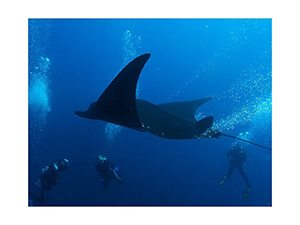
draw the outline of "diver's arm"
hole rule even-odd
[[[108,163],[110,168],[113,170],[115,168],[114,164],[110,161],[108,159],[108,162],[106,163]]]

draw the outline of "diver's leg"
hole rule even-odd
[[[252,188],[251,187],[251,186],[245,173],[242,168],[242,166],[239,166],[238,168],[241,175],[245,181],[246,184],[248,189]]]
[[[251,186],[245,173],[242,168],[242,166],[241,164],[238,168],[241,175],[245,181],[245,182],[247,186],[247,187],[243,194],[243,199],[247,201],[249,200],[249,192],[251,188]]]
[[[231,175],[236,166],[233,164],[232,163],[229,169],[227,176],[226,174],[227,179],[230,178]]]
[[[29,195],[31,199],[33,199],[37,201],[38,203],[42,204],[44,201],[44,199],[42,195],[40,196],[42,197],[40,197],[32,192],[31,190],[29,194]]]
[[[229,177],[230,179],[231,174],[235,167],[232,163],[231,166],[230,166],[228,174],[221,179],[218,183],[219,185],[223,185],[226,181]]]
[[[39,197],[31,191],[30,191],[29,195],[31,199],[33,199],[40,203],[41,203],[41,201],[40,197]]]
[[[43,185],[41,188],[41,198],[40,199],[41,203],[43,203],[45,199],[45,188]]]

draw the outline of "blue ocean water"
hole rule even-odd
[[[51,19],[29,19],[29,190],[38,194],[40,190],[33,184],[38,180],[42,167],[59,159],[66,158],[70,160],[68,169],[62,172],[57,186],[53,187],[47,194],[44,205],[82,205],[117,206],[121,205],[164,206],[234,206],[238,205],[255,206],[271,206],[271,151],[243,142],[239,142],[247,153],[247,161],[244,166],[244,170],[252,186],[248,201],[244,201],[242,197],[246,186],[237,169],[223,186],[218,186],[218,181],[228,172],[229,164],[226,154],[236,140],[222,136],[218,139],[182,140],[163,139],[148,133],[140,132],[101,121],[84,119],[75,115],[74,111],[87,109],[90,103],[96,100],[122,68],[136,57],[145,53],[152,53],[143,70],[138,83],[137,97],[156,104],[179,101],[185,101],[211,97],[216,97],[199,108],[195,115],[197,120],[210,115],[214,115],[214,127],[225,133],[239,137],[271,148],[272,134],[272,38],[271,33],[272,23],[271,19]],[[104,189],[95,168],[96,158],[99,154],[104,155],[118,166],[124,180],[124,185],[112,181],[108,189]],[[30,205],[40,205],[31,198]]]

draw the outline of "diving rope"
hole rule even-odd
[[[225,136],[236,139],[242,141],[255,145],[259,147],[264,148],[269,150],[273,150],[272,149],[258,144],[248,141],[244,139],[239,138],[237,137],[222,133],[223,136]]]

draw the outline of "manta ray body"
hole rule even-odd
[[[127,65],[121,71],[109,85],[101,95],[97,101],[90,104],[88,110],[84,111],[75,111],[75,114],[84,118],[101,120],[119,125],[140,131],[147,131],[154,135],[164,138],[175,139],[196,139],[210,137],[209,135],[205,135],[206,131],[213,126],[213,116],[209,116],[197,121],[194,116],[195,112],[200,106],[213,98],[207,98],[191,101],[175,102],[156,105],[143,99],[136,99],[136,90],[138,79],[143,68],[150,56],[150,54],[145,54],[136,58]]]
[[[227,134],[222,133],[217,130],[212,128],[214,116],[209,116],[197,121],[194,115],[196,110],[203,104],[212,99],[212,97],[189,101],[175,102],[156,105],[148,101],[140,99],[136,99],[136,90],[138,79],[143,68],[151,54],[145,54],[136,58],[123,68],[119,74],[115,78],[104,91],[96,102],[91,103],[87,111],[75,111],[75,114],[84,118],[101,120],[112,123],[139,131],[146,131],[156,136],[171,139],[189,139],[212,138],[219,138],[221,135],[241,141],[249,143],[265,149],[271,150],[271,148],[260,145],[247,140],[243,139]]]

